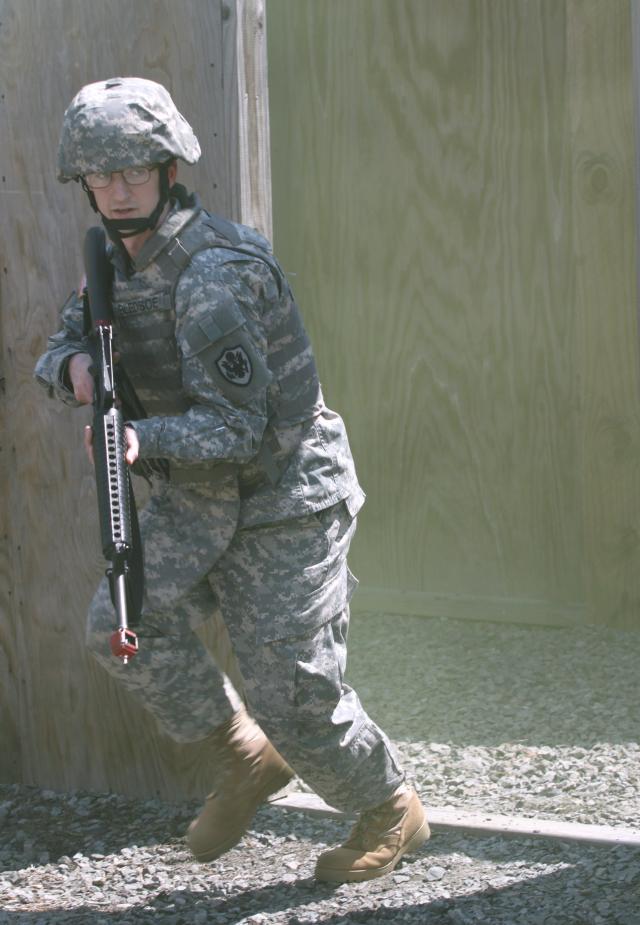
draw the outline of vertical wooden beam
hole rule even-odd
[[[232,217],[259,230],[272,240],[271,176],[267,68],[266,14],[264,0],[235,0],[235,3],[223,3],[225,98],[225,123],[227,135],[235,140],[236,162],[229,165],[229,172],[234,178],[232,189],[235,197]]]
[[[9,500],[15,489],[13,482],[12,451],[10,436],[10,421],[7,412],[7,369],[10,361],[5,348],[2,326],[0,323],[0,744],[0,782],[11,782],[20,780],[22,770],[18,714],[19,692],[18,664],[16,630],[17,623],[15,570]],[[3,278],[6,268],[0,260],[0,320],[3,316]]]

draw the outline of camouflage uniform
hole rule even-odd
[[[345,562],[364,496],[358,484],[343,422],[324,405],[311,348],[287,282],[266,241],[254,231],[211,216],[177,184],[169,215],[128,267],[118,247],[113,249],[116,346],[150,416],[133,423],[140,443],[140,458],[169,460],[170,481],[154,480],[150,502],[141,515],[147,585],[139,655],[126,667],[108,654],[108,641],[115,619],[105,580],[90,605],[88,645],[105,667],[142,700],[176,741],[201,740],[230,716],[234,708],[217,667],[192,630],[220,607],[244,678],[250,711],[291,766],[333,805],[354,811],[376,806],[388,798],[404,778],[387,738],[365,713],[355,692],[344,683],[349,602],[356,583]],[[76,404],[65,377],[69,356],[86,350],[80,301],[74,295],[64,308],[62,330],[51,338],[35,375],[57,398]],[[122,162],[107,151],[104,170],[115,170]]]

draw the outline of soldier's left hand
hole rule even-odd
[[[126,461],[129,465],[133,465],[139,457],[139,442],[135,429],[127,425],[125,428],[125,432],[127,443],[127,448],[125,452],[125,457]]]

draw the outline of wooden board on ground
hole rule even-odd
[[[576,841],[599,845],[622,845],[640,848],[640,829],[571,823],[557,820],[467,812],[458,809],[430,807],[428,811],[429,826],[434,834],[451,833],[472,835],[529,838],[543,838],[567,841]],[[347,814],[328,805],[317,795],[305,792],[290,792],[271,800],[269,804],[286,810],[297,811],[327,817],[349,818]]]

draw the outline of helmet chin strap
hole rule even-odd
[[[86,184],[82,178],[81,181],[93,210],[100,215],[103,224],[109,236],[114,243],[124,250],[123,239],[132,237],[144,231],[155,229],[156,225],[169,198],[170,189],[168,179],[168,163],[159,165],[159,199],[156,206],[149,216],[137,218],[119,219],[108,219],[98,208],[94,193]]]

